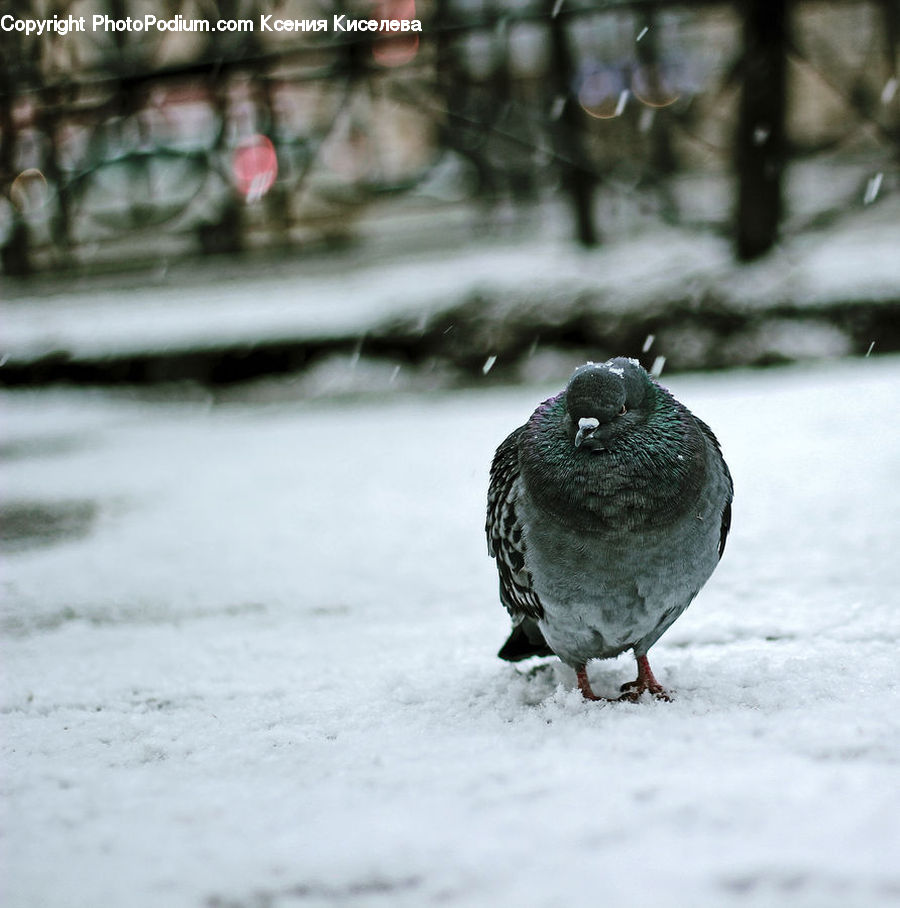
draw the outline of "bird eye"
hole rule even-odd
[[[624,415],[627,413],[627,409],[625,404],[623,404],[621,409],[618,414],[619,416]]]

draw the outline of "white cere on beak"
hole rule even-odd
[[[598,428],[599,424],[599,419],[592,417],[581,417],[578,422],[578,429],[574,441],[574,445],[576,449],[580,447],[586,437],[591,435],[594,430]]]

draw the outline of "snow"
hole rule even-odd
[[[883,172],[879,171],[868,181],[864,195],[863,202],[866,205],[873,203],[876,199],[879,193],[883,179]]]
[[[488,469],[494,447],[555,389],[542,386],[258,406],[160,402],[72,391],[4,393],[4,503],[90,501],[100,507],[87,535],[3,554],[2,672],[3,902],[11,908],[386,906],[555,906],[566,904],[733,906],[894,906],[900,896],[900,697],[897,674],[900,495],[900,358],[885,356],[802,368],[674,377],[666,384],[718,433],[736,481],[734,524],[722,564],[698,599],[650,653],[655,674],[678,695],[673,703],[601,704],[582,701],[572,672],[550,658],[512,667],[494,656],[508,629],[482,530]],[[630,657],[589,666],[594,690],[610,695],[635,672]]]
[[[535,236],[491,239],[459,249],[412,253],[387,260],[353,252],[317,263],[302,259],[265,270],[232,271],[220,262],[198,269],[174,268],[123,293],[122,286],[63,286],[60,295],[41,295],[26,287],[3,300],[3,336],[0,355],[21,363],[63,350],[76,359],[160,351],[184,351],[298,338],[307,340],[361,337],[393,319],[419,319],[424,329],[430,317],[480,295],[527,314],[531,306],[545,313],[586,300],[608,312],[657,311],[674,300],[715,300],[726,306],[764,310],[790,302],[804,308],[857,301],[893,302],[900,284],[900,194],[880,194],[878,203],[846,216],[826,231],[809,231],[784,242],[773,254],[752,265],[736,266],[728,240],[691,229],[656,227],[634,235],[616,236],[593,252],[573,248],[567,234],[548,229]]]

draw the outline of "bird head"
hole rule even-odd
[[[651,384],[648,374],[636,361],[621,357],[600,364],[588,363],[575,370],[567,386],[565,394],[567,416],[574,447],[592,453],[602,453],[614,447],[616,438],[624,432],[635,417],[628,414],[640,410]]]

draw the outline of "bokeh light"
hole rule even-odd
[[[663,108],[675,103],[681,96],[681,90],[679,86],[679,76],[674,67],[664,64],[655,63],[638,66],[633,73],[631,81],[631,89],[636,98],[648,107]]]
[[[622,73],[619,69],[610,67],[592,67],[582,75],[578,90],[578,99],[581,106],[590,116],[599,119],[611,119],[621,115],[627,102],[628,89]]]
[[[411,62],[417,55],[419,47],[419,35],[412,32],[378,32],[373,47],[373,56],[376,63],[386,67],[398,67]],[[378,0],[373,17],[377,19],[411,20],[416,18],[415,0]]]
[[[254,202],[261,198],[270,190],[276,179],[278,171],[277,155],[273,144],[267,136],[258,134],[242,142],[233,155],[232,173],[238,191],[249,202]]]
[[[10,186],[10,199],[19,211],[24,214],[35,212],[44,207],[48,200],[50,192],[47,181],[43,173],[35,168],[28,168],[17,175]]]

